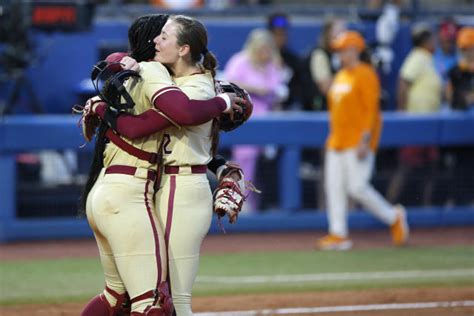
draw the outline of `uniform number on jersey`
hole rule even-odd
[[[166,134],[166,132],[163,137],[163,150],[164,154],[171,154],[172,151],[168,148],[171,142],[171,138],[170,134]]]

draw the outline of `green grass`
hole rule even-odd
[[[396,271],[415,270],[435,270],[474,269],[474,247],[459,247],[418,248],[358,250],[346,252],[271,252],[206,255],[202,257],[199,276],[252,276],[256,275],[269,276],[273,275],[312,274],[346,272]],[[4,262],[0,264],[0,305],[41,302],[52,302],[56,303],[87,300],[103,288],[103,278],[98,258],[86,259],[73,259]],[[430,278],[391,279],[369,280],[331,281],[259,284],[211,284],[202,282],[196,283],[194,295],[208,295],[268,292],[351,290],[398,287],[465,286],[474,286],[473,276],[449,277],[440,275]]]

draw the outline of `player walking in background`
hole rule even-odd
[[[157,168],[160,161],[158,153],[159,144],[163,143],[163,133],[157,133],[135,140],[129,140],[113,132],[102,123],[98,133],[93,164],[82,200],[85,207],[88,220],[97,242],[106,281],[106,289],[102,294],[91,300],[81,314],[85,316],[119,315],[127,310],[124,306],[130,297],[131,315],[171,315],[173,309],[166,280],[167,275],[165,235],[157,218],[153,203],[154,183],[157,179]],[[128,96],[134,101],[133,114],[143,113],[150,109],[158,115],[168,118],[179,124],[182,113],[176,112],[180,109],[199,109],[208,115],[205,122],[218,115],[225,109],[231,109],[230,97],[220,97],[207,101],[191,101],[174,85],[166,68],[158,62],[140,62],[140,81],[133,77],[127,81]],[[129,36],[131,55],[139,61],[151,60],[155,54],[153,39],[166,21],[167,15],[152,15],[140,18],[130,27]],[[109,126],[115,126],[116,122],[115,112],[107,108],[104,115]],[[91,102],[86,113],[85,121],[90,121],[89,114],[100,105]],[[111,141],[106,144],[106,137]]]
[[[333,46],[340,56],[342,68],[336,75],[328,93],[328,100],[330,120],[330,133],[326,143],[325,170],[325,185],[327,200],[329,227],[329,234],[317,241],[318,249],[325,249],[345,250],[351,248],[353,242],[348,238],[347,212],[349,196],[353,198],[374,215],[386,224],[390,226],[393,243],[398,246],[404,244],[408,237],[408,227],[404,207],[390,205],[372,186],[369,181],[374,167],[375,154],[378,144],[382,125],[379,107],[380,93],[380,84],[375,71],[370,64],[361,60],[361,55],[365,49],[365,41],[359,33],[354,31],[348,31],[339,35],[333,42]]]

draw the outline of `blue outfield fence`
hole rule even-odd
[[[260,214],[242,215],[237,225],[226,225],[227,230],[231,232],[289,230],[325,229],[327,225],[325,213],[302,209],[302,186],[298,171],[302,147],[322,147],[326,138],[328,125],[326,113],[301,113],[284,112],[270,114],[263,118],[254,118],[236,131],[222,134],[220,146],[227,147],[237,144],[276,145],[283,149],[278,170],[274,170],[280,179],[279,198],[279,209]],[[17,173],[15,156],[20,152],[50,149],[60,150],[64,149],[91,150],[91,145],[78,149],[84,142],[77,124],[78,117],[58,115],[46,115],[42,116],[8,116],[0,119],[0,172],[2,179],[0,183],[0,241],[31,239],[72,238],[88,237],[92,234],[84,218],[37,218],[21,219],[17,217],[16,194]],[[380,147],[397,147],[405,145],[453,145],[474,144],[474,113],[444,113],[429,115],[409,115],[400,113],[386,112],[384,116],[384,126]],[[434,208],[410,208],[408,214],[409,223],[414,227],[454,225],[474,225],[474,207],[458,207],[446,208],[436,207]],[[381,223],[366,213],[353,212],[349,216],[349,224],[351,228],[371,228],[382,227]],[[215,232],[219,230],[214,219],[210,232]]]

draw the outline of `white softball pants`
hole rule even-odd
[[[396,214],[394,209],[380,193],[376,191],[370,183],[370,179],[374,168],[375,156],[372,152],[363,160],[357,159],[356,148],[341,151],[327,150],[325,157],[325,187],[328,211],[329,233],[344,237],[348,236],[347,212],[348,204],[348,196],[352,197],[371,213],[387,225],[394,223],[396,219]]]
[[[193,316],[191,305],[192,290],[198,271],[201,244],[210,227],[213,212],[212,208],[213,202],[212,194],[206,174],[171,175],[163,174],[160,190],[157,192],[155,204],[158,212],[158,219],[165,234],[165,243],[167,244],[170,282],[173,301],[177,316]]]

